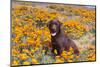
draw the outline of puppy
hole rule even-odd
[[[57,55],[61,55],[62,51],[64,50],[69,51],[69,48],[72,47],[74,51],[74,54],[78,55],[79,53],[79,51],[75,43],[69,38],[68,39],[68,35],[67,37],[64,32],[61,28],[61,22],[60,24],[59,20],[56,19],[52,20],[48,23],[48,27],[50,31],[51,35],[51,38],[52,50],[53,55],[54,53],[55,48],[57,51]]]

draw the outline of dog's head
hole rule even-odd
[[[56,20],[52,20],[48,23],[48,27],[50,31],[51,35],[51,36],[55,36],[60,32],[61,26],[61,22],[60,24],[59,20],[55,19]]]

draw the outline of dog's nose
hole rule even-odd
[[[53,29],[51,29],[51,33],[55,33],[57,32]]]

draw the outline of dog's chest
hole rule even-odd
[[[65,39],[62,37],[58,38],[52,38],[52,45],[57,46],[61,45],[60,46],[62,45],[63,47],[64,41]]]

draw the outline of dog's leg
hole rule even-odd
[[[73,48],[74,52],[74,54],[79,55],[79,51],[75,43],[73,42],[71,42],[70,46]]]
[[[79,51],[76,45],[72,40],[68,39],[67,45],[65,47],[66,51],[69,51],[70,47],[72,47],[74,51],[74,54],[79,55]]]
[[[54,48],[53,49],[52,47],[51,52],[54,53]]]
[[[61,55],[61,54],[63,50],[62,48],[58,47],[57,50],[57,55]]]
[[[55,53],[54,52],[55,48],[52,48],[51,50],[51,54],[54,58],[55,57]]]

